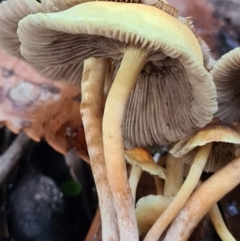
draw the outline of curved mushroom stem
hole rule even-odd
[[[122,123],[124,114],[125,106],[128,100],[130,93],[136,82],[139,74],[146,60],[146,51],[142,49],[136,49],[128,47],[125,51],[119,70],[110,90],[109,94],[107,98],[105,108],[103,120],[103,134],[104,152],[106,164],[109,183],[113,194],[115,209],[117,213],[120,236],[120,241],[135,241],[139,239],[138,234],[137,221],[136,221],[134,205],[128,181],[124,153],[124,148],[122,134]]]
[[[107,64],[107,59],[97,59],[91,58],[84,61],[84,67],[82,81],[82,100],[80,108],[84,127],[92,171],[96,186],[98,195],[102,222],[102,239],[107,241],[114,240],[119,240],[119,235],[116,215],[112,199],[112,194],[108,183],[104,158],[102,136],[102,127],[103,105],[103,86]]]
[[[236,241],[236,240],[229,231],[223,219],[217,204],[215,203],[211,208],[209,212],[209,215],[215,229],[222,241]]]
[[[157,241],[167,227],[172,221],[180,211],[191,194],[196,186],[199,180],[203,170],[206,163],[211,150],[212,145],[211,143],[201,147],[200,148],[196,156],[192,165],[189,173],[186,179],[181,188],[174,199],[168,207],[162,214],[154,224],[147,234],[144,240],[145,241]]]
[[[173,222],[169,229],[164,241],[180,240],[184,241],[188,239],[191,233],[194,228],[202,218],[216,202],[217,202],[224,196],[240,183],[239,166],[240,168],[240,157],[238,157],[217,172],[213,175],[198,188],[189,199],[184,207]]]

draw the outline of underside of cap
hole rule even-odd
[[[154,7],[142,4],[126,4],[100,1],[80,4],[62,12],[45,14],[40,13],[28,16],[20,22],[18,32],[21,43],[21,53],[33,66],[48,78],[67,81],[78,86],[81,78],[81,72],[75,65],[82,66],[84,59],[91,57],[103,58],[108,57],[119,63],[127,46],[132,46],[145,49],[148,63],[144,66],[138,79],[137,84],[131,95],[124,122],[124,137],[134,145],[141,146],[150,146],[156,144],[162,145],[177,141],[192,133],[210,122],[217,109],[216,94],[215,86],[210,75],[203,66],[203,58],[201,49],[197,39],[189,27],[170,15]],[[142,112],[140,102],[135,101],[139,97],[146,107]],[[51,68],[51,72],[45,72],[46,67]],[[130,105],[136,105],[133,113]],[[138,130],[144,130],[139,135]],[[149,123],[145,125],[144,119]],[[66,73],[72,73],[68,77]],[[132,122],[133,118],[137,122]],[[61,69],[62,73],[57,72]]]
[[[214,89],[211,82],[200,83],[196,82],[196,77],[186,72],[185,68],[178,59],[166,58],[164,63],[158,62],[148,63],[144,68],[139,77],[135,87],[132,91],[126,108],[124,122],[124,137],[135,146],[151,146],[155,144],[163,145],[177,141],[197,131],[211,121],[213,114],[216,110],[214,100],[205,96],[207,92],[214,97]],[[198,88],[202,89],[201,93]]]
[[[21,54],[20,53],[20,42],[17,35],[18,22],[23,18],[30,14],[36,13],[41,11],[41,4],[34,0],[7,0],[9,1],[5,1],[0,4],[0,26],[1,24],[0,33],[0,48],[10,55],[20,58],[22,58]]]
[[[132,166],[136,166],[140,168],[142,170],[149,173],[149,174],[157,176],[164,179],[166,178],[166,174],[164,169],[156,164],[153,159],[153,158],[150,153],[146,150],[142,148],[136,148],[129,150],[125,150],[125,156],[127,160]]]
[[[209,143],[218,142],[228,143],[235,144],[240,144],[240,125],[236,123],[228,124],[226,124],[217,119],[214,119],[214,120],[197,133],[193,135],[187,137],[180,141],[168,152],[175,157],[179,158],[185,155],[194,149],[200,146],[203,146]]]
[[[236,145],[231,143],[218,142],[214,142],[212,146],[212,148],[210,154],[204,167],[204,171],[207,172],[215,172],[219,170],[234,159],[236,157],[235,153],[236,149]],[[192,165],[193,162],[198,152],[199,148],[200,147],[197,147],[182,157],[181,158],[182,161],[187,164]]]
[[[215,65],[211,72],[212,76],[217,88],[217,99],[219,108],[215,116],[225,122],[230,123],[234,121],[240,123],[240,111],[239,113],[240,102],[240,47],[231,51],[220,58]]]

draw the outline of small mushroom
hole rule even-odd
[[[188,200],[183,208],[175,219],[172,223],[165,237],[164,241],[181,240],[183,241],[188,240],[189,237],[194,228],[205,214],[209,211],[212,206],[224,196],[240,183],[239,167],[240,165],[240,157],[236,158],[214,174],[199,187]]]
[[[133,203],[129,186],[127,180],[122,133],[128,133],[125,127],[129,125],[123,122],[125,109],[130,111],[127,105],[131,91],[137,82],[136,90],[142,89],[140,85],[150,82],[153,95],[156,99],[158,114],[163,113],[164,118],[160,121],[155,117],[150,126],[155,129],[155,122],[160,124],[157,133],[150,128],[148,132],[145,124],[144,131],[139,130],[139,123],[143,123],[143,117],[137,122],[133,139],[136,140],[136,133],[150,132],[150,142],[164,143],[178,140],[195,130],[207,124],[216,110],[216,97],[215,88],[210,75],[203,66],[203,57],[199,43],[190,29],[174,17],[154,7],[141,4],[125,4],[102,1],[83,3],[61,12],[55,13],[40,13],[29,16],[19,22],[18,35],[21,41],[21,53],[34,67],[41,71],[48,66],[52,68],[52,73],[48,72],[49,77],[56,69],[54,79],[61,81],[62,77],[57,70],[62,69],[67,77],[69,73],[69,81],[73,84],[79,85],[80,80],[72,69],[77,69],[88,57],[103,58],[111,58],[117,62],[122,61],[107,98],[103,118],[103,143],[108,179],[113,193],[120,231],[121,240],[136,240],[138,235]],[[160,96],[163,91],[174,94],[165,97],[167,101],[161,101]],[[149,69],[162,70],[162,73],[154,73],[149,76],[145,74]],[[130,115],[129,124],[132,128],[134,122]],[[184,95],[179,94],[178,89],[184,89]],[[146,143],[148,136],[139,140]],[[182,109],[189,110],[189,114],[183,113]],[[176,110],[175,106],[178,102],[182,103]],[[166,103],[172,104],[170,108],[166,108]],[[138,78],[143,68],[143,77]],[[142,115],[148,116],[145,108]],[[175,117],[170,117],[170,113],[176,113]],[[146,101],[145,106],[154,102]],[[66,48],[66,41],[71,45]],[[178,72],[182,73],[178,79]],[[177,129],[170,129],[178,125]],[[155,86],[158,81],[158,90]],[[148,121],[152,120],[153,113]],[[183,127],[178,124],[183,122]],[[171,83],[177,83],[174,87]],[[129,117],[128,112],[124,116]],[[172,36],[178,35],[177,39]],[[60,52],[59,49],[66,49]],[[136,99],[130,96],[131,100]]]
[[[146,149],[140,148],[136,148],[129,150],[125,150],[125,157],[129,164],[133,165],[132,166],[129,178],[129,182],[134,202],[135,203],[137,185],[141,176],[142,171],[145,171],[154,176],[164,179],[166,178],[166,174],[164,169],[156,164],[153,159],[153,158],[150,153]]]
[[[151,227],[157,219],[166,209],[172,201],[174,197],[168,197],[160,195],[148,195],[148,196],[140,198],[137,203],[136,206],[136,215],[140,232],[141,233],[147,233],[147,232]]]
[[[193,191],[197,184],[204,169],[205,164],[208,162],[212,162],[210,166],[218,162],[214,153],[214,142],[218,145],[221,143],[232,145],[239,144],[240,142],[240,126],[236,124],[226,125],[218,120],[214,120],[209,124],[197,133],[180,141],[170,150],[170,154],[176,157],[181,157],[192,151],[194,148],[200,147],[197,152],[193,153],[195,157],[187,177],[181,188],[175,197],[173,201],[158,219],[149,231],[145,238],[145,241],[153,240],[157,240],[161,236],[163,232],[179,212]],[[225,155],[223,160],[224,161],[220,162],[222,166],[232,160],[234,151],[232,148],[232,153]],[[217,151],[223,150],[224,154],[224,148],[218,148]],[[215,165],[214,169],[215,168],[220,168],[221,166]],[[221,156],[220,153],[217,157]]]

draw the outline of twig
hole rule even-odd
[[[24,133],[20,133],[16,138],[9,148],[8,148],[0,158],[0,184],[2,184],[2,183],[8,175],[12,169],[16,164],[21,156],[25,150],[27,146],[30,141],[30,138]]]

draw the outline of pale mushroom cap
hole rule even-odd
[[[153,159],[153,158],[150,153],[146,150],[142,148],[136,148],[129,150],[125,150],[125,157],[128,162],[133,166],[136,166],[140,168],[140,169],[149,173],[152,175],[158,176],[161,178],[165,179],[166,177],[166,173],[164,169],[156,164]]]
[[[240,97],[239,99],[240,93],[240,47],[237,48],[222,56],[217,62],[211,72],[212,75],[217,88],[217,98],[219,107],[218,112],[214,115],[223,121],[229,123],[235,121],[239,123],[240,121],[240,116],[239,112],[240,106]]]
[[[40,13],[26,17],[19,25],[18,34],[22,42],[21,51],[24,57],[38,69],[48,66],[56,67],[56,65],[63,66],[68,64],[70,68],[87,58],[92,56],[99,57],[109,56],[120,59],[124,51],[124,46],[131,44],[136,44],[139,48],[144,47],[151,51],[161,51],[172,58],[179,58],[181,62],[189,64],[189,69],[193,69],[197,65],[203,66],[203,59],[199,45],[192,32],[183,24],[168,14],[153,7],[140,4],[125,4],[110,2],[88,2],[73,7],[64,11],[57,13],[50,13],[46,14]],[[83,48],[82,44],[76,42],[83,38],[84,43],[89,42],[89,48],[81,51]],[[203,71],[201,67],[195,72],[204,75]],[[73,42],[66,49],[66,41]],[[60,47],[65,47],[65,51],[59,51]],[[113,40],[106,43],[106,38]],[[99,47],[106,51],[98,51]],[[94,36],[100,36],[98,40]],[[95,50],[89,50],[95,47]],[[104,19],[102,14],[104,11]],[[118,18],[114,17],[118,14]],[[172,36],[179,36],[176,38]]]
[[[142,100],[146,106],[145,110],[141,112],[141,106],[135,110],[140,111],[139,121],[135,122],[131,119],[137,119],[139,114],[136,112],[130,115],[127,111],[133,112],[130,107],[131,101],[136,93],[132,92],[125,116],[129,116],[130,120],[124,119],[124,138],[134,145],[141,146],[150,146],[156,144],[162,145],[177,141],[190,134],[209,123],[217,109],[216,94],[215,86],[210,75],[203,65],[203,58],[200,46],[197,39],[189,27],[170,15],[154,7],[142,4],[126,4],[111,2],[102,2],[98,1],[80,4],[62,12],[45,14],[41,13],[31,15],[20,21],[18,32],[21,43],[21,54],[37,69],[51,79],[67,81],[78,86],[81,78],[81,67],[84,59],[91,57],[110,57],[116,61],[120,61],[127,46],[133,46],[146,49],[147,61],[134,89],[138,92],[142,83],[149,79],[150,87],[155,92],[147,102],[144,95]],[[142,124],[143,118],[148,118],[147,125],[143,127],[144,131],[140,131]],[[170,79],[164,77],[169,72],[173,72]],[[46,67],[52,68],[50,73],[45,71]],[[145,75],[150,70],[150,77]],[[160,82],[157,89],[155,82]],[[180,71],[181,77],[177,76]],[[66,47],[67,41],[69,45]]]
[[[155,222],[158,218],[165,210],[171,202],[173,199],[173,197],[167,197],[159,195],[149,195],[140,199],[139,199],[136,205],[136,216],[140,232],[143,233],[147,233],[147,232]]]
[[[218,170],[225,165],[235,157],[234,153],[236,149],[236,145],[240,143],[240,127],[237,123],[229,124],[225,124],[216,119],[210,123],[196,134],[188,137],[180,141],[169,151],[171,155],[179,158],[182,157],[185,162],[191,164],[198,151],[198,147],[203,146],[209,143],[213,143],[212,149],[210,154],[208,158],[208,161],[204,169],[207,172],[214,172]]]

